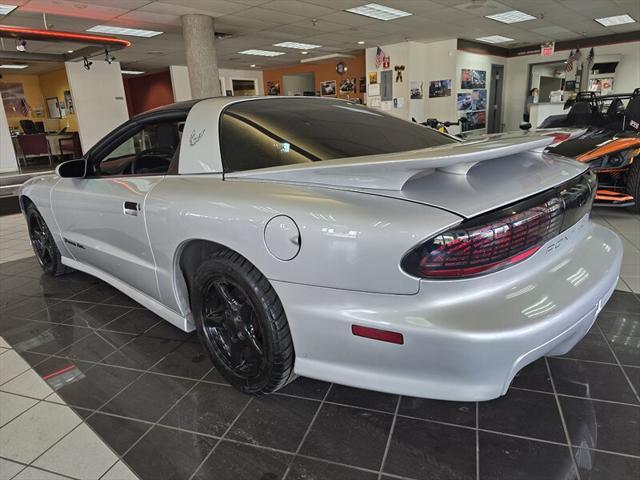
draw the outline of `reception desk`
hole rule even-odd
[[[550,116],[568,113],[564,109],[564,102],[543,102],[539,103],[531,104],[530,109],[530,122],[533,128],[538,127],[544,120]]]

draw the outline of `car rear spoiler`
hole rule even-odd
[[[389,154],[346,158],[309,163],[305,163],[225,174],[225,179],[286,182],[301,184],[387,190],[400,190],[409,179],[420,173],[437,170],[451,174],[466,175],[473,166],[480,162],[513,155],[523,152],[543,148],[551,143],[554,139],[548,136],[519,133],[491,135],[478,140],[458,143],[418,150]]]

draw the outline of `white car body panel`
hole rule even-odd
[[[413,247],[467,219],[558,186],[586,171],[583,164],[534,151],[551,140],[530,135],[504,136],[440,149],[321,162],[298,167],[279,167],[223,175],[218,133],[220,116],[226,106],[252,98],[226,98],[197,101],[187,117],[181,143],[178,174],[79,178],[39,177],[24,184],[20,198],[34,203],[49,226],[66,265],[101,278],[178,327],[190,332],[194,327],[179,257],[192,240],[213,242],[242,254],[271,282],[285,309],[296,353],[294,371],[300,375],[382,391],[452,400],[486,400],[503,394],[517,371],[542,355],[564,353],[582,338],[617,284],[623,245],[615,234],[590,222],[588,215],[528,259],[498,272],[474,278],[451,280],[424,280],[404,272],[399,263]],[[265,237],[267,223],[284,215],[299,232],[299,252],[286,260],[279,259],[267,245],[274,241],[286,242],[286,236]],[[401,332],[406,342],[399,346],[351,335],[353,324]],[[124,201],[139,205],[138,216],[123,210]],[[453,174],[449,167],[463,164],[469,167]]]

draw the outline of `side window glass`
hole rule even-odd
[[[180,144],[183,122],[165,122],[146,125],[116,146],[96,165],[96,172],[97,176],[130,175],[161,175],[167,172]]]

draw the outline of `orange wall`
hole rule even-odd
[[[337,91],[340,98],[358,98],[362,99],[363,95],[359,90],[360,77],[365,77],[365,58],[364,54],[355,58],[335,59],[325,63],[317,64],[303,64],[274,69],[268,69],[263,71],[263,83],[266,96],[269,81],[279,81],[280,85],[281,95],[285,95],[283,83],[283,75],[287,75],[313,72],[315,75],[315,89],[319,92],[321,82],[335,79]],[[341,81],[347,78],[356,78],[356,94],[340,94],[339,91]],[[343,61],[349,70],[343,75],[339,75],[336,71],[336,66],[339,61]]]
[[[70,90],[65,68],[62,68],[57,70],[38,75],[42,94],[44,99],[52,97],[57,97],[59,102],[61,103],[65,101],[64,92]],[[66,108],[66,117],[59,120],[60,126],[61,127],[67,126],[68,131],[77,131],[77,118],[75,113],[70,113]],[[45,116],[49,113],[45,111]]]
[[[26,117],[19,115],[14,115],[8,116],[8,120],[9,126],[14,127],[19,126],[19,121],[23,119],[31,119],[35,121],[42,121],[48,118],[48,111],[46,105],[46,98],[53,97],[57,97],[59,102],[64,102],[64,91],[70,90],[65,69],[63,68],[38,75],[32,74],[7,74],[3,73],[0,82],[9,83],[22,83],[24,94],[27,102],[31,108],[30,114]],[[67,126],[68,131],[77,131],[77,120],[75,114],[69,114],[67,109],[67,116],[59,120],[59,127]],[[42,110],[42,115],[38,117],[35,113],[36,110]]]

